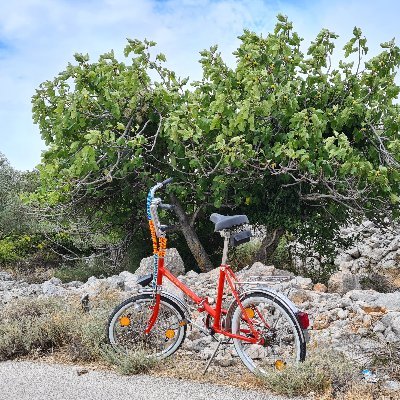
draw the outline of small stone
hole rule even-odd
[[[392,331],[398,335],[400,335],[400,316],[398,316],[393,318],[392,317],[391,324],[390,323]]]
[[[133,281],[137,279],[137,276],[132,273],[128,271],[122,271],[119,275],[124,281],[128,280],[131,281],[131,280]]]
[[[10,274],[6,272],[0,271],[0,281],[12,281],[13,279],[11,275],[12,274]]]
[[[87,374],[89,371],[86,369],[78,369],[77,371],[77,375],[80,376],[84,374]]]
[[[324,293],[328,291],[326,290],[328,290],[326,285],[322,283],[318,283],[314,285],[313,288],[314,291]]]
[[[374,326],[373,329],[374,332],[377,333],[383,333],[385,330],[385,326],[381,321],[377,321]]]
[[[310,290],[313,288],[313,284],[311,279],[309,278],[305,278],[298,276],[291,282],[294,282],[294,285],[300,287],[301,289]]]
[[[358,248],[359,247],[355,247],[351,249],[346,252],[354,259],[356,259],[360,257],[360,252]]]
[[[330,324],[329,319],[326,315],[317,315],[314,321],[313,325],[313,329],[315,330],[319,330],[327,328]]]
[[[301,304],[309,300],[309,298],[308,294],[305,290],[301,289],[300,289],[292,292],[289,297],[295,304]]]
[[[124,289],[124,279],[121,277],[117,275],[113,275],[115,276],[108,277],[106,280],[110,287],[110,288],[117,289]]]
[[[347,310],[340,309],[337,314],[339,319],[343,320],[347,318],[349,314],[349,311]]]
[[[78,288],[83,285],[83,282],[79,281],[72,281],[67,283],[64,285],[68,288]]]
[[[99,279],[94,276],[92,276],[88,278],[87,283],[87,284],[91,284],[97,282],[98,280]]]
[[[373,313],[374,314],[383,314],[387,312],[386,308],[379,306],[361,306],[362,310],[366,313],[369,314]]]
[[[64,288],[57,285],[51,282],[51,280],[47,281],[46,281],[41,285],[42,287],[42,292],[44,295],[51,296],[57,296],[64,295],[66,291]]]
[[[198,273],[192,270],[191,270],[185,275],[187,279],[188,278],[196,278],[198,275]]]
[[[364,327],[369,328],[370,327],[372,323],[372,319],[371,315],[367,314],[366,314],[363,319],[363,325]]]
[[[384,382],[383,385],[386,390],[393,391],[399,391],[400,389],[400,382],[398,381],[392,380],[388,380]]]
[[[233,358],[229,358],[231,359],[221,359],[217,361],[217,364],[222,367],[227,367],[231,366],[235,364],[235,362]]]
[[[360,327],[359,329],[358,327],[357,334],[359,335],[363,337],[363,336],[367,336],[369,334],[369,330],[368,329],[364,327]]]
[[[398,335],[394,334],[396,333],[391,332],[389,333],[385,336],[385,338],[387,343],[397,343],[398,341]]]
[[[232,355],[228,353],[229,354],[224,354],[220,356],[216,357],[215,362],[218,365],[222,367],[227,367],[231,366],[235,364],[235,360],[233,359]]]
[[[183,261],[176,248],[171,248],[166,250],[166,254],[164,259],[165,261],[165,267],[170,270],[170,271],[174,276],[178,276],[184,274],[185,268]],[[154,257],[150,256],[141,260],[139,268],[135,271],[135,275],[138,276],[144,275],[153,272],[154,261]]]

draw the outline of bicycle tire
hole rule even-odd
[[[255,313],[251,320],[254,325],[265,339],[264,345],[251,344],[239,339],[233,339],[234,346],[237,354],[248,369],[257,375],[265,375],[273,369],[283,369],[286,365],[304,361],[306,356],[306,342],[302,331],[294,315],[282,301],[277,297],[265,292],[253,291],[255,292],[246,293],[241,300],[242,305],[246,310],[250,308]],[[230,309],[228,314],[229,324],[233,333],[243,335],[248,325],[243,316],[242,310],[237,303]],[[256,316],[257,312],[262,316]],[[249,332],[247,336],[252,336]]]
[[[107,327],[107,335],[108,343],[114,347],[119,349],[130,350],[141,350],[146,352],[148,356],[152,356],[159,359],[165,358],[173,354],[182,344],[186,336],[187,326],[184,311],[174,302],[170,299],[162,295],[160,301],[160,308],[156,323],[148,335],[144,333],[150,316],[152,312],[151,308],[154,303],[154,296],[149,293],[143,293],[126,300],[116,307],[110,315]],[[121,322],[123,318],[125,318],[123,326]]]

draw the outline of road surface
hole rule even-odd
[[[86,374],[78,375],[79,368],[75,366],[29,362],[23,361],[19,362],[9,361],[0,363],[0,400],[100,400],[104,399],[109,400],[206,400],[283,400],[283,397],[269,395],[256,391],[239,389],[233,387],[168,378],[144,375],[128,376],[121,376],[111,372],[95,371],[89,370]]]

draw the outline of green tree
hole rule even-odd
[[[338,228],[352,218],[364,216],[378,220],[385,216],[397,216],[399,197],[399,128],[400,124],[399,107],[395,102],[400,90],[394,80],[400,61],[400,51],[393,41],[382,44],[382,53],[363,63],[368,47],[360,29],[354,28],[353,36],[344,48],[345,61],[332,68],[331,61],[337,35],[325,29],[320,32],[304,55],[300,49],[301,39],[285,16],[279,15],[275,30],[264,38],[247,30],[240,38],[241,44],[235,53],[237,62],[234,68],[227,67],[216,47],[202,53],[203,78],[189,87],[164,66],[165,57],[161,54],[151,58],[152,42],[129,41],[125,55],[135,54],[130,65],[117,61],[112,53],[102,56],[97,63],[89,63],[89,56],[75,55],[77,65],[71,65],[55,79],[42,84],[33,99],[34,117],[48,146],[41,165],[42,188],[36,198],[52,203],[69,202],[84,204],[84,210],[111,225],[123,236],[135,225],[137,233],[144,220],[143,208],[145,192],[150,184],[161,177],[174,176],[177,182],[171,189],[173,202],[184,205],[180,219],[188,244],[196,231],[209,254],[215,251],[216,246],[210,235],[209,213],[218,208],[223,211],[247,213],[250,219],[266,226],[269,230],[255,259],[265,260],[274,251],[282,234],[289,231],[304,241],[314,229],[316,243],[330,243],[339,239]],[[196,254],[201,269],[209,269],[210,261]],[[151,80],[151,71],[157,72],[158,80]]]
[[[14,263],[18,261],[29,254],[37,252],[37,246],[40,241],[38,237],[33,234],[35,227],[29,208],[23,202],[20,197],[21,193],[25,191],[32,191],[36,188],[37,176],[34,172],[21,172],[16,170],[11,166],[6,158],[0,152],[0,264],[5,264]]]
[[[19,194],[25,190],[34,190],[34,173],[23,173],[12,168],[7,159],[0,152],[0,238],[10,235],[20,234],[26,232],[30,227],[29,217],[27,214],[27,210],[20,198]]]

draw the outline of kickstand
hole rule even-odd
[[[209,360],[203,372],[203,375],[205,375],[210,365],[217,353],[222,342],[221,340],[218,340],[218,344],[212,355]]]

